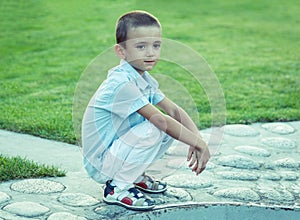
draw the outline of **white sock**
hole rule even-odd
[[[123,190],[127,188],[128,189],[133,187],[135,186],[131,183],[124,182],[113,180],[111,183],[112,186],[116,186],[117,187],[121,190]]]
[[[138,183],[142,181],[144,178],[144,176],[140,175],[142,176],[140,176],[136,179],[134,183]]]

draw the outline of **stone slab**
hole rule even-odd
[[[0,191],[0,204],[7,202],[12,198],[6,193]]]
[[[189,188],[197,189],[210,187],[214,184],[211,181],[204,178],[199,177],[194,174],[177,174],[179,175],[174,175],[167,177],[162,180],[166,181],[169,185],[176,187]]]
[[[252,159],[251,158],[239,155],[225,155],[227,156],[223,156],[218,159],[218,162],[220,165],[232,167],[246,169],[259,169],[260,165],[259,163]]]
[[[47,219],[48,220],[86,220],[86,218],[84,217],[79,216],[71,214],[72,213],[64,212],[56,212],[58,213],[54,213],[50,215]]]
[[[27,202],[17,202],[9,204],[3,208],[3,210],[20,216],[31,217],[35,217],[43,215],[50,211],[50,209],[40,204],[39,203],[26,201]]]
[[[234,148],[236,151],[247,154],[251,156],[267,157],[271,156],[271,153],[267,150],[261,147],[252,146],[246,145],[242,145],[244,146],[238,146]]]
[[[65,186],[64,185],[60,183],[55,181],[51,181],[46,179],[26,179],[24,180],[18,181],[12,184],[11,187],[12,190],[24,193],[33,194],[45,194],[52,193],[61,192],[65,190]]]
[[[98,204],[99,202],[98,200],[91,196],[83,193],[64,193],[58,197],[58,201],[66,205],[71,206],[76,206],[74,207],[81,206],[92,206]]]
[[[267,137],[262,139],[262,144],[263,144],[270,147],[276,148],[280,150],[288,150],[295,149],[297,146],[296,142],[290,139],[283,137]]]
[[[263,128],[269,131],[274,133],[283,135],[290,134],[295,132],[295,129],[290,125],[286,123],[282,123],[274,122],[275,123],[270,123],[262,124],[262,128]]]
[[[240,137],[256,136],[259,135],[259,132],[250,126],[248,125],[238,124],[234,124],[232,125],[226,125],[223,127],[224,131],[224,133],[230,135]]]
[[[249,188],[243,187],[239,187],[241,188],[232,188],[222,189],[215,192],[214,195],[220,197],[229,198],[238,200],[249,201],[259,201],[260,199],[260,197],[256,192]]]

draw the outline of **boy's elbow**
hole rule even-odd
[[[167,118],[168,116],[161,114],[163,115],[155,115],[151,117],[149,121],[152,123],[158,128],[163,131],[166,131],[167,129]]]
[[[173,118],[177,120],[178,121],[182,120],[181,119],[181,117],[183,109],[181,107],[177,106],[175,106],[177,107],[173,109],[168,112],[168,115]]]

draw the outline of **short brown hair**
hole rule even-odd
[[[118,19],[116,29],[116,41],[118,44],[126,41],[127,39],[127,33],[130,28],[134,28],[144,26],[156,26],[160,28],[162,26],[161,25],[158,19],[154,16],[147,12],[143,11],[132,11],[123,15]]]

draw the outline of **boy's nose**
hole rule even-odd
[[[154,51],[152,47],[148,47],[146,51],[146,55],[150,57],[153,56],[154,56]]]

